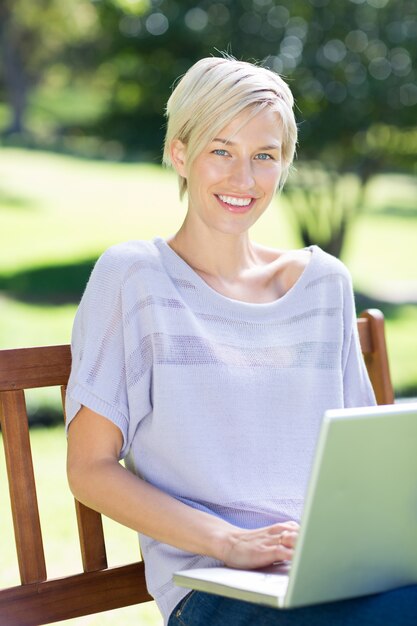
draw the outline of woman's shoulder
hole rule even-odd
[[[88,282],[90,286],[94,285],[98,288],[103,289],[118,289],[132,283],[127,279],[136,273],[145,270],[153,270],[162,271],[162,263],[159,252],[152,241],[133,240],[116,244],[106,249],[100,256],[96,262]]]
[[[284,249],[269,247],[255,242],[254,248],[258,258],[264,263],[267,264],[280,262],[281,263],[294,263],[299,266],[306,266],[311,258],[311,251],[309,248],[299,249]]]
[[[320,259],[320,268],[323,273],[336,274],[340,275],[346,279],[350,282],[351,280],[351,275],[349,269],[341,259],[325,251],[317,245],[314,245],[309,248]]]
[[[351,282],[351,278],[349,270],[341,260],[325,251],[317,245],[313,245],[299,249],[276,249],[263,246],[257,245],[257,251],[264,262],[274,267],[277,273],[285,283],[287,289],[291,288],[298,280],[308,267],[308,276],[312,282],[326,280],[340,279],[348,286]]]
[[[320,260],[322,266],[343,272],[348,272],[346,265],[340,259],[325,251],[318,245],[311,245],[303,248],[287,249],[282,249],[269,247],[256,243],[255,248],[258,255],[265,263],[275,263],[279,262],[283,264],[293,265],[296,268],[303,269],[309,264],[313,257]]]
[[[113,245],[105,250],[100,256],[97,261],[96,268],[122,274],[130,269],[132,265],[145,267],[155,265],[158,261],[159,257],[159,253],[153,241],[137,240],[132,240]]]

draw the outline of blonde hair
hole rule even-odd
[[[283,170],[280,182],[282,188],[294,157],[297,139],[297,127],[293,111],[294,99],[288,86],[280,76],[271,70],[256,65],[231,58],[208,57],[202,59],[193,65],[179,81],[168,101],[166,107],[167,127],[164,146],[163,163],[168,166],[172,165],[170,150],[172,140],[177,139],[186,145],[188,165],[192,162],[211,140],[241,112],[248,108],[254,108],[254,114],[268,106],[279,113],[283,129],[283,141],[282,150]],[[187,191],[187,180],[179,175],[180,198]]]

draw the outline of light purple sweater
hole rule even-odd
[[[213,290],[160,237],[150,242],[134,241],[109,248],[98,260],[75,317],[72,342],[73,365],[67,392],[67,415],[68,425],[82,404],[105,416],[120,428],[124,441],[121,455],[127,467],[147,481],[189,505],[222,518],[240,527],[253,528],[284,520],[299,519],[322,414],[326,409],[374,404],[374,397],[360,351],[350,276],[343,263],[313,245],[311,259],[298,281],[283,297],[271,303],[253,304],[230,299]],[[166,621],[174,607],[187,592],[171,583],[173,571],[219,564],[215,560],[176,549],[145,536],[140,536],[148,586]]]

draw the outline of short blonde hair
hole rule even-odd
[[[192,162],[205,147],[209,143],[215,138],[219,131],[229,124],[237,115],[247,108],[254,108],[256,113],[268,106],[279,113],[283,128],[283,143],[282,150],[283,170],[280,182],[282,188],[294,157],[297,139],[297,127],[293,111],[294,100],[290,88],[279,75],[270,70],[251,63],[236,60],[232,58],[207,57],[200,60],[189,69],[178,83],[168,101],[166,107],[167,127],[164,146],[163,163],[168,166],[172,165],[170,151],[172,141],[177,139],[186,145],[188,164]],[[187,189],[187,180],[179,175],[180,197],[182,198]]]

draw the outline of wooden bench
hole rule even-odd
[[[30,388],[60,386],[63,401],[71,364],[70,345],[0,350],[0,416],[5,454],[21,585],[0,590],[0,626],[35,626],[131,605],[151,600],[146,588],[143,563],[139,562],[118,567],[108,568],[101,515],[76,502],[78,529],[84,572],[52,580],[47,579],[45,559],[34,476],[24,390]],[[392,403],[394,399],[389,370],[382,313],[376,310],[362,312],[357,322],[362,350],[379,405]]]

